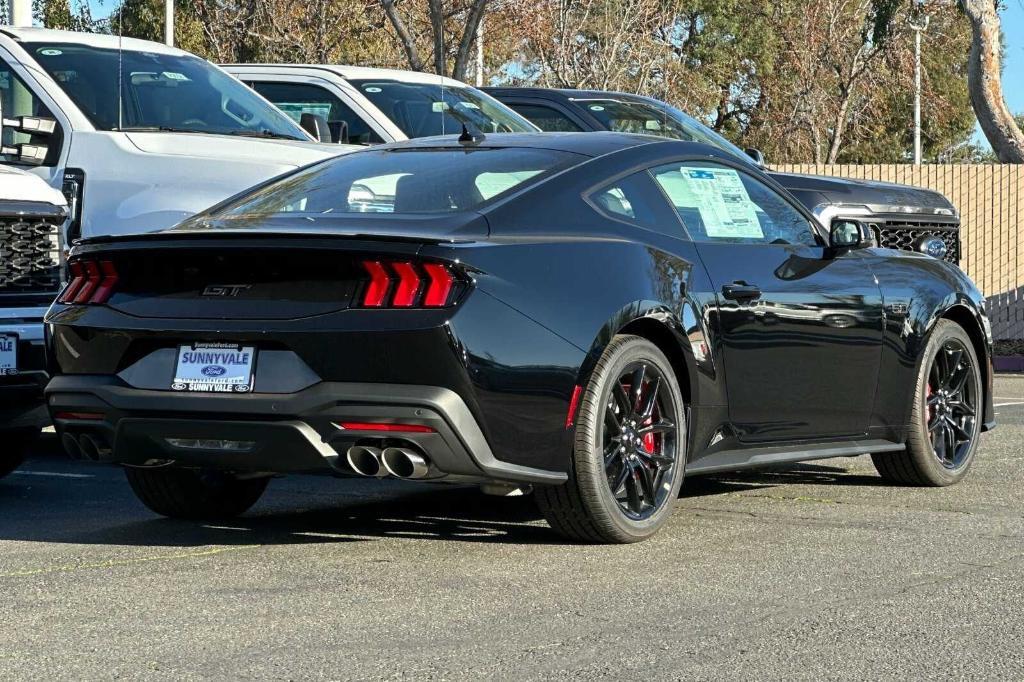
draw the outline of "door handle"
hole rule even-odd
[[[749,284],[743,281],[738,281],[722,286],[722,294],[726,299],[738,301],[753,300],[760,298],[762,292],[758,286]]]

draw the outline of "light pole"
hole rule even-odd
[[[919,0],[912,12],[909,22],[911,28],[915,34],[914,78],[915,84],[914,115],[914,165],[920,165],[922,161],[921,144],[921,33],[927,29],[929,21],[929,16],[924,14],[922,4]]]
[[[32,27],[32,0],[10,0],[10,17],[11,25],[15,27]]]
[[[174,47],[174,27],[175,15],[174,0],[165,0],[165,44]]]

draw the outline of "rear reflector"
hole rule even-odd
[[[382,423],[348,422],[341,422],[334,425],[343,430],[362,431],[389,432],[424,433],[434,433],[436,430],[429,426],[414,424]]]
[[[103,420],[105,415],[103,413],[85,412],[57,412],[54,416],[55,419],[69,421],[99,421]]]
[[[565,427],[567,429],[571,428],[574,424],[576,414],[578,409],[582,388],[581,386],[577,385],[574,388],[571,398],[566,418]]]
[[[58,298],[58,302],[65,304],[102,304],[107,302],[112,294],[118,282],[118,275],[114,265],[111,261],[77,260],[69,263],[71,279]]]
[[[371,308],[389,307],[394,308],[437,308],[449,305],[457,281],[448,266],[437,263],[426,263],[418,264],[406,261],[365,261],[361,264],[369,275],[362,298],[362,307]]]

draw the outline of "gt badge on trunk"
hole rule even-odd
[[[252,391],[256,351],[255,347],[232,344],[206,343],[179,346],[175,372],[171,387],[175,391],[244,393]]]

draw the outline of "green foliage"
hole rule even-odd
[[[33,0],[33,17],[46,28],[86,32],[95,32],[99,29],[99,25],[92,17],[88,2],[84,0],[79,0],[73,8],[69,0]]]
[[[125,0],[110,17],[110,32],[124,36],[160,42],[164,41],[164,11],[165,5],[163,0]],[[180,48],[206,57],[206,41],[192,0],[175,0],[175,45]]]

